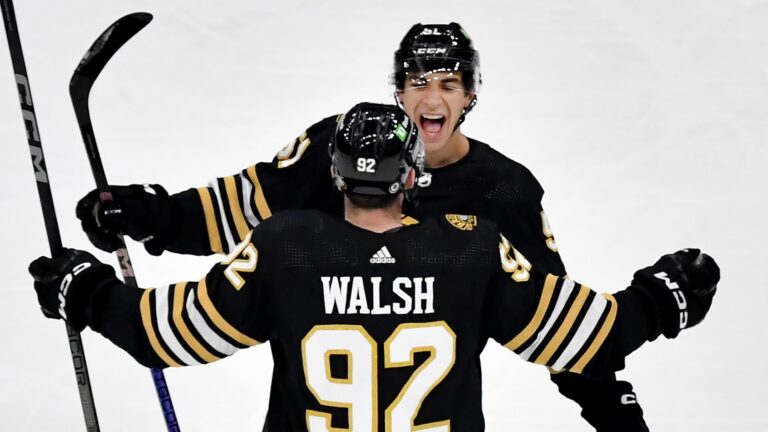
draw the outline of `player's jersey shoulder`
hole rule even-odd
[[[308,134],[325,135],[331,135],[335,130],[338,121],[343,114],[334,114],[320,120],[308,128],[307,131]]]
[[[308,243],[313,239],[319,241],[334,237],[339,238],[343,237],[356,238],[367,231],[361,228],[357,228],[339,218],[319,210],[289,210],[278,213],[261,223],[257,228],[264,238],[296,238]],[[498,238],[499,229],[494,221],[477,215],[452,214],[431,215],[419,220],[406,215],[402,217],[402,228],[412,232],[404,237],[461,236],[479,238],[483,236]]]
[[[483,166],[483,175],[487,177],[488,184],[493,185],[487,192],[489,198],[493,200],[516,200],[522,198],[540,201],[544,192],[542,187],[531,171],[522,164],[506,156],[486,143],[469,138],[474,160]]]
[[[296,163],[300,160],[312,159],[327,164],[330,160],[328,153],[328,146],[335,130],[337,121],[341,114],[337,114],[324,118],[310,126],[296,138],[292,140],[277,152],[273,162],[276,163],[278,168],[285,168]]]
[[[317,147],[321,147],[323,151],[327,153],[327,147],[336,129],[337,123],[341,116],[341,114],[335,114],[324,118],[308,127],[305,134],[309,139],[313,141],[313,145],[317,145]]]
[[[432,216],[439,227],[449,235],[453,234],[462,233],[473,236],[488,235],[499,231],[496,225],[492,220],[472,214],[464,214],[449,213]]]
[[[259,224],[255,229],[260,238],[272,240],[275,239],[310,239],[322,235],[323,232],[328,230],[330,225],[337,225],[331,221],[337,219],[324,212],[317,210],[286,210],[275,214],[273,216]]]
[[[442,247],[449,246],[453,248],[468,249],[496,253],[500,232],[496,223],[489,219],[474,215],[449,213],[431,216],[421,223],[425,231],[435,231],[429,235],[434,235]]]

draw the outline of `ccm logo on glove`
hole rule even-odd
[[[91,263],[87,262],[83,262],[73,267],[72,271],[65,276],[62,280],[59,289],[59,302],[60,300],[59,312],[62,318],[67,319],[67,316],[64,307],[66,304],[66,298],[70,285],[74,278],[76,276],[86,269],[91,267]]]
[[[671,292],[676,302],[679,312],[679,328],[682,329],[686,328],[688,321],[687,304],[685,296],[677,283],[672,281],[665,272],[659,272],[654,275],[655,277],[662,280]]]

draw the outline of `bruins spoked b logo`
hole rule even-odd
[[[477,224],[477,220],[476,216],[472,215],[447,214],[445,217],[452,225],[458,229],[466,231],[471,231]]]

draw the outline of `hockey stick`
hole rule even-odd
[[[94,82],[113,55],[132,37],[151,21],[152,15],[148,13],[133,13],[120,18],[103,32],[90,47],[78,65],[70,81],[70,94],[77,120],[85,145],[89,161],[102,202],[112,200],[107,180],[96,142],[89,111],[89,95]],[[152,367],[151,372],[168,431],[175,432],[180,430],[166,381],[162,370]],[[121,237],[121,246],[116,252],[126,285],[137,287],[132,265],[125,244]]]
[[[12,0],[0,0],[4,21],[17,87],[30,152],[49,245],[52,256],[60,255],[63,248],[51,191],[29,83]],[[92,432],[99,432],[99,426],[82,341],[79,333],[66,323],[69,345],[74,366],[80,399],[87,431]]]

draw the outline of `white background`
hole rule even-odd
[[[529,167],[547,190],[544,203],[570,275],[602,292],[624,289],[636,269],[651,263],[661,254],[685,247],[700,247],[718,259],[724,275],[708,321],[676,340],[651,343],[632,356],[621,376],[634,384],[652,431],[764,431],[768,426],[766,320],[768,292],[765,286],[768,161],[768,2],[743,0],[597,1],[309,1],[257,2],[70,0],[17,0],[17,16],[63,239],[68,246],[91,249],[74,216],[74,204],[94,185],[67,92],[69,77],[88,46],[112,21],[127,13],[146,10],[156,19],[119,52],[96,83],[91,97],[92,117],[109,180],[113,183],[157,182],[176,192],[267,159],[311,123],[363,100],[391,102],[388,80],[392,51],[413,22],[461,22],[481,52],[484,87],[463,130]],[[83,424],[63,323],[42,319],[26,268],[32,259],[48,250],[8,53],[0,48],[0,200],[2,212],[2,291],[0,297],[0,429],[34,431],[82,430]],[[184,431],[259,431],[266,408],[271,367],[269,348],[259,346],[213,365],[165,372]],[[491,345],[484,355],[485,409],[489,431],[589,431],[574,404],[560,396],[542,368],[527,365],[505,350]],[[164,430],[149,372],[93,332],[83,333],[101,427],[107,431]],[[202,276],[212,260],[177,256],[149,257],[135,244],[130,246],[138,279],[143,286]],[[112,256],[96,254],[114,264]]]

